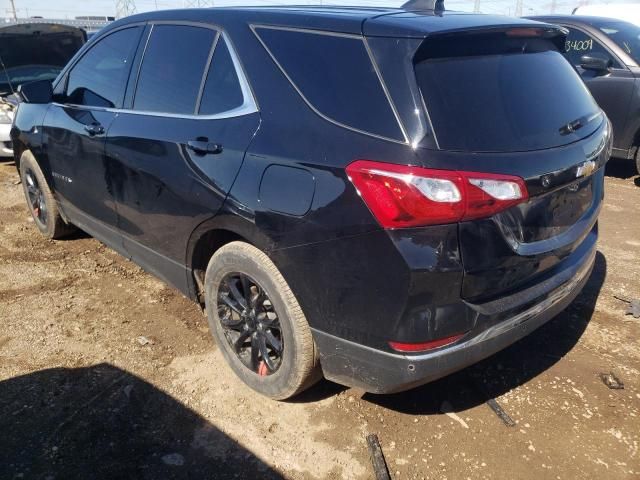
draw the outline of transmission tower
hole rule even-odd
[[[214,5],[214,0],[184,0],[184,6],[187,8],[200,8],[213,7]]]
[[[521,17],[523,13],[523,0],[517,0],[516,3],[515,12],[515,16],[517,17]]]
[[[480,13],[480,0],[475,0],[474,4],[474,8],[473,12],[476,13]]]
[[[137,13],[136,5],[134,0],[116,0],[116,18],[121,18]]]

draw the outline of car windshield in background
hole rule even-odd
[[[62,66],[36,65],[8,68],[7,70],[0,72],[0,91],[10,91],[12,85],[15,89],[19,84],[40,80],[54,80],[62,69]]]
[[[626,52],[636,63],[640,64],[640,27],[630,23],[624,22],[609,22],[605,23],[599,23],[595,26],[610,38]]]

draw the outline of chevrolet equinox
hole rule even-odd
[[[611,152],[611,125],[563,54],[566,32],[562,27],[516,18],[416,9],[325,7],[260,7],[176,10],[140,14],[112,23],[93,37],[53,81],[25,84],[12,130],[16,162],[35,225],[49,238],[60,238],[79,227],[203,305],[219,350],[238,377],[255,390],[276,400],[291,397],[322,377],[377,393],[401,391],[431,381],[483,359],[530,333],[563,310],[583,288],[594,264],[598,216],[603,196],[604,165]]]

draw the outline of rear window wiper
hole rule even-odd
[[[559,128],[560,135],[567,135],[573,133],[597,118],[603,113],[598,112],[597,113],[581,117],[564,125]]]

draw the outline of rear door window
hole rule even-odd
[[[440,148],[451,150],[474,151],[523,151],[550,148],[571,143],[592,133],[601,123],[600,110],[576,72],[551,43],[542,39],[505,39],[500,35],[487,35],[482,38],[445,39],[428,44],[418,52],[415,64],[416,77],[428,111],[431,117]],[[579,129],[567,128],[568,123],[580,121]]]
[[[154,25],[146,49],[139,74],[133,106],[134,110],[163,113],[192,115],[196,113],[196,105],[204,74],[217,33],[213,29],[180,25]]]
[[[68,76],[67,89],[67,103],[77,105],[111,108],[120,108],[122,104],[133,58],[135,54],[140,36],[142,31],[142,27],[133,27],[117,31],[98,41],[76,64],[71,70]]]
[[[322,115],[344,126],[391,139],[405,141],[404,136],[367,52],[362,37],[306,31],[298,31],[258,27],[255,31],[270,53],[301,94],[307,103]]]

